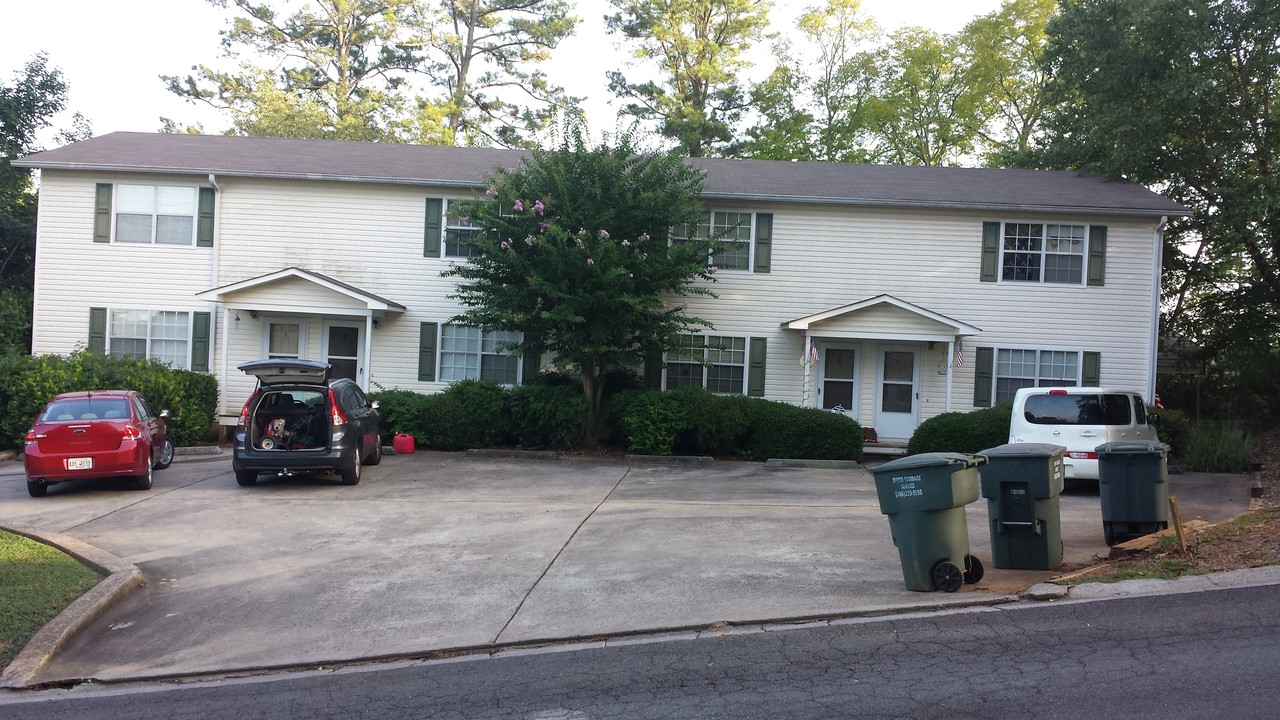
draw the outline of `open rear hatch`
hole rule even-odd
[[[255,376],[263,386],[286,384],[310,384],[325,385],[329,378],[331,367],[328,363],[310,360],[287,358],[251,361],[236,366],[244,373]]]

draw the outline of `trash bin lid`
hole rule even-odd
[[[940,467],[950,465],[960,465],[965,468],[977,465],[978,461],[972,456],[959,453],[945,452],[932,452],[906,456],[869,469],[873,474],[883,472],[890,472],[929,467]]]
[[[1169,447],[1160,441],[1125,441],[1105,443],[1094,448],[1100,457],[1106,455],[1157,455],[1162,456],[1166,454]]]
[[[1056,454],[1065,453],[1067,449],[1062,446],[1044,443],[1009,443],[977,452],[978,456],[988,459],[993,458],[1032,458],[1051,457]]]

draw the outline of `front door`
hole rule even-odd
[[[323,347],[324,358],[332,367],[330,377],[335,379],[340,378],[348,378],[363,386],[364,361],[363,356],[363,337],[364,327],[363,323],[330,321],[326,323],[324,349]]]
[[[907,440],[913,433],[918,423],[919,397],[919,350],[904,346],[881,346],[879,353],[877,375],[878,379],[875,426],[878,437],[884,439]]]
[[[858,391],[856,353],[855,347],[822,344],[819,381],[819,405],[822,409],[841,412],[856,420],[858,416]]]

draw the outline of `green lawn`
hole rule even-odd
[[[6,666],[38,630],[78,597],[102,579],[99,574],[61,551],[18,535],[0,531],[0,668]]]

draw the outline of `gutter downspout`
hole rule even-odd
[[[1151,298],[1151,320],[1149,366],[1147,389],[1145,400],[1149,404],[1154,404],[1155,399],[1160,330],[1160,307],[1163,261],[1163,243],[1164,231],[1168,223],[1168,216],[1162,216],[1153,233],[1153,267],[1152,271],[1153,283]]]
[[[214,238],[210,272],[210,288],[219,287],[220,245],[220,231],[222,192],[213,173],[208,173],[208,181],[215,191]],[[218,367],[216,377],[220,388],[227,388],[227,374],[229,335],[231,327],[229,307],[223,315],[223,327],[222,340],[218,345]],[[219,419],[228,414],[226,392],[220,392],[217,413]],[[213,317],[218,317],[218,310],[221,302],[215,299],[211,304]]]

